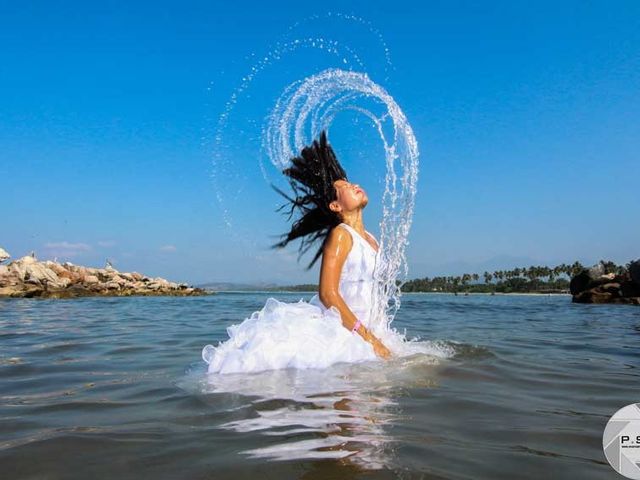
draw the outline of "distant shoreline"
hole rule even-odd
[[[458,293],[457,295],[451,292],[402,292],[402,296],[407,295],[437,295],[460,296],[544,296],[571,296],[571,293],[548,293],[526,292],[515,292],[505,293],[497,292],[493,293],[479,292]],[[263,294],[275,294],[279,293],[296,294],[317,294],[317,291],[287,290],[211,290],[209,291],[221,294],[227,293],[238,294],[250,293]]]
[[[571,293],[551,292],[486,292],[458,292],[457,296],[478,295],[494,296],[505,295],[541,295],[545,296],[552,295],[567,296],[571,296]],[[430,294],[447,295],[451,295],[456,296],[456,294],[452,292],[402,292],[402,295],[413,294]]]

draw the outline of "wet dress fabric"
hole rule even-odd
[[[222,374],[290,368],[324,368],[339,362],[358,362],[378,359],[371,344],[367,342],[358,334],[347,329],[342,323],[339,311],[334,307],[327,309],[316,294],[308,301],[284,302],[272,297],[268,298],[264,306],[240,323],[226,328],[229,338],[217,346],[207,345],[202,349],[202,357],[208,365],[208,372]],[[342,222],[337,228],[343,228],[350,232],[354,243],[344,263],[339,281],[339,291],[345,302],[363,325],[369,326],[374,284],[374,270],[380,254],[356,230]]]

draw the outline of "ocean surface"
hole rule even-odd
[[[254,479],[338,479],[349,478],[452,479],[622,479],[608,464],[602,450],[602,434],[607,421],[620,407],[640,401],[640,307],[572,304],[569,296],[513,296],[404,294],[394,327],[432,345],[435,354],[310,371],[285,370],[260,374],[207,377],[201,355],[203,345],[226,339],[226,328],[260,309],[269,296],[292,302],[312,297],[302,293],[226,293],[203,297],[84,298],[64,300],[0,299],[0,474],[3,479]]]

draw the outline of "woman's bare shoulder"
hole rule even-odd
[[[327,240],[324,249],[324,253],[336,253],[346,248],[347,250],[351,248],[352,239],[350,233],[344,228],[337,226],[332,228],[327,237]]]

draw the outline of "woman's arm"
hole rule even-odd
[[[339,292],[339,282],[342,269],[353,242],[351,234],[344,229],[335,227],[331,230],[323,250],[319,287],[319,298],[326,308],[334,306],[339,310],[343,325],[351,331],[358,320],[346,303]],[[376,353],[385,359],[390,356],[390,352],[362,323],[356,331],[367,341],[372,344]]]

